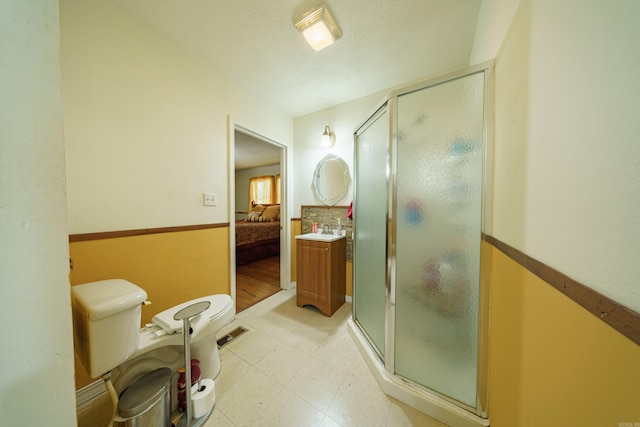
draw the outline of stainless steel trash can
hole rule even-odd
[[[123,393],[118,403],[118,415],[125,421],[119,421],[114,424],[119,427],[171,427],[171,409],[170,392],[172,372],[169,368],[160,368],[146,374],[142,377],[130,385]]]

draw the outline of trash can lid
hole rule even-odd
[[[128,418],[138,415],[144,412],[160,399],[168,389],[170,380],[172,375],[171,369],[164,367],[149,372],[126,388],[119,400],[118,407],[119,413],[121,417]]]

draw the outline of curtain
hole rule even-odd
[[[279,174],[275,176],[275,198],[273,202],[277,204],[281,204],[281,175]]]
[[[274,199],[276,196],[276,189],[274,176],[263,176],[259,177],[254,177],[249,179],[248,204],[248,212],[252,211],[251,210],[252,201],[258,204],[272,204]]]

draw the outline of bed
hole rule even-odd
[[[244,220],[236,221],[236,227],[235,231],[236,241],[236,265],[242,265],[247,264],[262,259],[278,255],[280,251],[280,205],[253,205],[252,209]]]

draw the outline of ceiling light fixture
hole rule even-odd
[[[315,8],[308,11],[301,17],[299,21],[295,23],[295,27],[302,33],[308,43],[314,50],[318,51],[332,44],[342,37],[342,33],[331,16],[327,7],[323,3]]]
[[[321,140],[321,146],[326,147],[332,147],[335,143],[335,135],[331,130],[329,126],[325,126],[324,132],[323,132]]]

